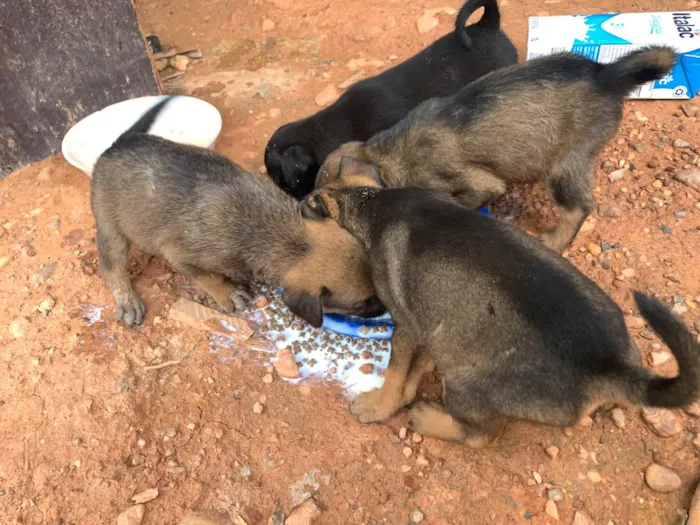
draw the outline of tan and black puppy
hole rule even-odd
[[[128,274],[128,254],[131,243],[149,253],[162,256],[178,271],[193,278],[227,312],[244,307],[247,294],[245,286],[253,279],[279,284],[284,287],[283,299],[293,312],[315,326],[321,326],[324,307],[362,315],[376,315],[383,310],[374,293],[366,254],[360,243],[333,221],[314,221],[303,219],[298,203],[267,179],[248,173],[221,155],[205,149],[183,145],[145,134],[168,98],[151,110],[100,157],[95,167],[91,185],[91,201],[96,223],[101,272],[117,304],[117,317],[130,325],[142,323],[146,307],[133,288]]]
[[[325,218],[329,216],[362,241],[369,254],[375,290],[395,321],[391,357],[382,388],[360,395],[350,409],[363,422],[383,421],[412,400],[430,354],[443,378],[443,406],[419,404],[410,411],[412,425],[420,434],[478,445],[498,433],[507,420],[525,420],[563,427],[571,425],[600,405],[611,402],[673,408],[693,403],[700,394],[700,347],[684,324],[658,301],[635,291],[635,299],[642,316],[670,348],[679,364],[679,376],[672,378],[660,377],[643,368],[640,355],[628,333],[621,309],[596,285],[567,261],[521,230],[461,206],[443,192],[414,188],[396,189],[352,188],[336,190],[324,189],[307,199],[305,214]]]
[[[473,82],[454,95],[424,102],[394,127],[379,133],[364,143],[348,143],[327,158],[317,177],[316,187],[370,186],[431,188],[449,193],[465,206],[475,208],[504,193],[508,183],[543,181],[560,208],[561,218],[556,230],[543,236],[546,245],[560,252],[571,242],[596,203],[591,193],[595,159],[619,126],[624,98],[632,89],[646,82],[663,77],[674,66],[675,54],[670,47],[655,46],[634,52],[611,64],[603,65],[573,53],[553,55],[493,72]]]

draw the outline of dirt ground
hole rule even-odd
[[[318,381],[293,385],[274,375],[271,384],[249,344],[211,352],[201,331],[183,327],[166,315],[180,295],[192,294],[188,283],[157,259],[139,258],[134,264],[135,283],[150,309],[143,329],[129,329],[115,322],[112,301],[98,277],[94,223],[89,207],[89,179],[58,156],[27,167],[0,183],[0,524],[113,524],[137,492],[156,487],[160,495],[146,504],[145,525],[175,524],[191,509],[213,510],[229,516],[234,524],[265,525],[277,509],[286,513],[311,493],[322,511],[317,524],[407,524],[412,517],[429,525],[472,524],[557,523],[544,512],[548,498],[554,498],[561,523],[629,525],[682,523],[700,476],[700,421],[681,411],[666,415],[671,437],[662,437],[643,421],[638,410],[625,409],[622,416],[605,411],[567,431],[514,422],[494,447],[482,450],[399,434],[407,419],[404,411],[385,425],[361,425],[347,412],[348,400],[341,387]],[[421,36],[415,22],[428,8],[460,6],[438,2],[290,0],[134,0],[144,35],[157,34],[164,45],[203,51],[203,59],[191,62],[185,75],[166,84],[167,91],[196,95],[214,104],[223,114],[223,128],[216,149],[252,171],[259,171],[267,138],[282,124],[317,110],[315,98],[329,83],[337,87],[356,73],[367,76],[406,58],[452,28],[452,17],[440,15],[438,29]],[[675,171],[698,163],[700,132],[692,106],[673,101],[629,101],[620,132],[601,157],[595,194],[600,204],[567,254],[578,268],[595,281],[629,314],[633,314],[632,289],[656,293],[697,331],[700,327],[700,193],[672,179]],[[528,15],[693,9],[695,1],[502,0],[503,25],[524,58]],[[535,232],[553,227],[556,215],[543,189],[517,187],[491,210]],[[660,374],[675,374],[675,363],[654,333],[641,327],[631,330],[647,365]],[[671,493],[653,492],[644,482],[644,472],[653,461],[675,470],[683,483]],[[440,391],[433,373],[423,381],[426,396]],[[621,179],[610,173],[628,164]]]

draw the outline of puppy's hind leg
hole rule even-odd
[[[361,423],[365,423],[385,421],[404,406],[404,389],[410,367],[417,349],[415,338],[399,325],[396,325],[391,341],[391,355],[388,368],[385,373],[384,385],[380,388],[360,394],[352,405],[350,410],[352,414],[356,415]]]
[[[569,246],[578,233],[584,221],[596,206],[596,202],[591,193],[591,186],[593,174],[593,169],[588,161],[583,162],[573,159],[568,163],[564,164],[547,182],[548,187],[553,198],[560,208],[560,221],[552,232],[543,234],[541,238],[545,245],[558,253],[562,253],[565,248]]]
[[[124,320],[129,326],[142,324],[145,313],[145,305],[133,288],[129,276],[128,266],[129,240],[98,212],[95,213],[97,234],[97,242],[100,264],[100,270],[107,287],[112,294],[116,304],[116,316],[118,320]]]

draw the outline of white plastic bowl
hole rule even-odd
[[[62,143],[62,153],[67,161],[90,176],[98,158],[119,136],[136,122],[147,111],[166,96],[147,96],[116,103],[86,117],[71,128],[65,136]],[[207,148],[213,147],[222,127],[222,120],[219,111],[212,105],[202,100],[186,96],[177,96],[165,106],[155,121],[149,133],[175,142]]]

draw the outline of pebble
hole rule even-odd
[[[313,498],[309,498],[293,510],[285,521],[285,525],[311,525],[321,514],[321,510],[318,506]]]
[[[403,440],[406,439],[407,435],[407,428],[405,427],[401,427],[398,433],[399,439]]]
[[[681,110],[682,110],[686,117],[692,117],[696,116],[697,112],[697,109],[694,103],[690,102],[692,103],[681,103],[680,106]]]
[[[334,102],[338,99],[340,95],[336,87],[332,84],[327,84],[325,88],[317,94],[315,98],[315,102],[317,106],[322,107],[326,106]]]
[[[696,401],[696,402],[690,405],[685,408],[685,412],[689,415],[695,418],[700,418],[700,401]]]
[[[589,427],[593,425],[593,421],[591,417],[587,416],[583,416],[579,421],[579,425],[583,427]]]
[[[646,326],[644,319],[638,316],[629,315],[625,315],[624,317],[626,325],[629,329],[640,329]]]
[[[166,437],[170,439],[175,438],[178,432],[178,431],[176,427],[172,427],[166,431],[165,436]]]
[[[56,303],[55,299],[49,297],[40,302],[40,303],[37,307],[37,311],[44,315],[48,315],[53,309]]]
[[[264,384],[270,384],[273,382],[273,378],[272,374],[265,374],[267,375],[263,376],[262,380]]]
[[[418,433],[414,433],[412,437],[412,443],[417,444],[419,444],[423,442],[423,437],[422,435]]]
[[[402,452],[405,457],[408,458],[413,454],[413,450],[409,447],[404,447]]]
[[[593,243],[589,243],[587,246],[587,250],[593,255],[596,257],[602,253],[602,249],[599,244]]]
[[[688,186],[696,190],[696,191],[700,191],[700,168],[691,168],[678,171],[674,174],[674,178],[679,181]]]
[[[579,511],[577,511],[574,516],[574,520],[572,525],[595,525],[593,521],[586,514]]]
[[[36,249],[32,246],[33,245],[28,244],[21,248],[21,253],[26,256],[31,258],[37,255]]]
[[[627,170],[623,168],[614,171],[609,174],[608,173],[608,178],[611,183],[614,183],[619,181],[623,179],[626,171]]]
[[[676,472],[659,464],[653,463],[645,470],[645,479],[649,487],[656,492],[665,493],[669,493],[677,490],[681,487],[682,483],[681,479]]]
[[[178,55],[170,59],[170,64],[175,70],[180,71],[186,71],[188,67],[189,61],[190,63],[190,58],[185,55]]]
[[[675,139],[673,143],[673,147],[681,149],[688,149],[692,147],[692,145],[686,141],[685,141],[681,139]]]
[[[30,323],[28,319],[22,317],[11,321],[9,327],[9,331],[13,338],[18,339],[23,338],[26,334],[30,327]]]
[[[147,489],[135,495],[130,499],[136,504],[141,504],[146,503],[155,499],[159,496],[159,492],[158,488],[150,488],[152,489]]]
[[[276,25],[276,24],[273,20],[269,19],[265,19],[262,24],[262,31],[265,32],[271,31],[275,29]]]
[[[635,111],[634,113],[637,120],[641,122],[647,122],[648,120],[648,118],[639,111]]]
[[[672,308],[672,312],[677,315],[683,315],[688,312],[688,309],[685,305],[681,304],[675,304]]]
[[[673,232],[672,228],[666,225],[662,225],[661,227],[661,231],[665,234],[669,235]]]
[[[660,164],[659,160],[655,157],[652,157],[647,164],[648,167],[653,169],[658,168]]]
[[[563,434],[567,437],[572,437],[574,433],[574,432],[573,428],[569,427],[566,427],[562,429]]]
[[[374,369],[374,365],[370,363],[365,363],[359,367],[360,372],[361,372],[368,375],[373,373]]]
[[[551,446],[547,448],[546,447],[546,452],[550,457],[552,459],[556,459],[559,453],[559,448],[556,446]]]
[[[559,516],[557,507],[555,502],[551,500],[546,501],[545,509],[545,513],[550,517],[556,521],[559,521]]]
[[[601,217],[612,218],[617,218],[621,217],[622,213],[620,208],[616,206],[607,204],[600,204],[598,207],[598,213]]]
[[[660,365],[668,361],[672,356],[671,352],[662,352],[652,352],[652,362],[655,367]]]
[[[118,515],[117,520],[117,525],[139,525],[142,523],[145,513],[145,505],[139,504],[128,508]]]
[[[424,519],[424,513],[418,508],[416,508],[411,511],[409,515],[412,524],[413,523],[421,523]]]
[[[42,283],[46,281],[51,277],[55,270],[57,266],[57,262],[51,262],[40,266],[38,271],[32,276],[32,281],[35,283]],[[0,263],[0,267],[2,266]]]
[[[687,211],[683,210],[681,210],[674,212],[674,214],[677,219],[683,219],[687,218],[688,214]]]
[[[620,429],[624,429],[626,425],[626,421],[624,412],[621,408],[617,407],[612,409],[611,416],[615,425]]]
[[[142,454],[135,454],[130,458],[130,462],[132,466],[136,466],[140,465],[144,463],[146,459]]]
[[[259,415],[263,413],[264,407],[260,402],[255,402],[252,409],[253,413],[254,413]]]
[[[0,268],[2,268],[7,265],[10,260],[10,257],[8,256],[2,256],[4,257],[0,257]]]
[[[632,268],[626,268],[621,271],[622,275],[626,278],[631,278],[635,277],[636,273],[636,271]]]
[[[603,480],[602,479],[600,475],[597,471],[589,471],[587,474],[588,479],[592,482],[595,483],[599,483]]]
[[[137,446],[140,448],[144,448],[146,444],[146,441],[142,438],[137,441]]]
[[[416,466],[424,468],[429,466],[429,461],[423,454],[419,454],[417,458],[416,459]]]
[[[286,348],[278,351],[276,356],[276,360],[273,361],[273,365],[279,376],[283,378],[292,379],[298,378],[300,375],[297,364],[294,359],[294,355],[290,349]]]
[[[676,435],[681,432],[683,428],[677,416],[671,411],[667,409],[646,407],[642,409],[642,416],[644,420],[653,432],[662,437],[671,437]]]
[[[563,501],[565,497],[564,494],[561,489],[555,488],[553,488],[548,490],[547,495],[548,493],[548,499],[555,502]]]
[[[538,472],[533,472],[533,478],[537,484],[541,484],[543,480],[541,474]]]

